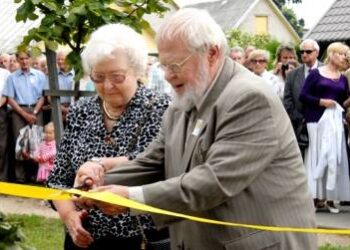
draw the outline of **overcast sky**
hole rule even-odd
[[[293,8],[298,18],[298,19],[303,18],[305,21],[305,28],[311,29],[316,23],[323,15],[328,9],[330,6],[335,0],[302,0],[302,4],[289,4],[288,6]],[[176,1],[179,5],[183,6],[200,2],[216,1],[218,0],[176,0]],[[227,0],[230,1],[232,0]],[[245,0],[240,0],[243,1]]]

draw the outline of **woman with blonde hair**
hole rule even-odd
[[[311,71],[306,79],[300,95],[300,100],[303,104],[303,113],[307,124],[307,128],[309,136],[309,146],[306,152],[305,163],[307,170],[309,186],[313,196],[316,209],[325,206],[332,213],[339,213],[339,208],[335,207],[334,200],[350,201],[350,187],[348,162],[343,121],[343,104],[347,97],[349,91],[347,79],[341,72],[346,62],[345,58],[349,47],[341,43],[337,42],[329,45],[327,49],[327,57],[325,65]]]

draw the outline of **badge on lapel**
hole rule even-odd
[[[196,124],[192,133],[192,135],[197,136],[200,134],[204,126],[204,121],[201,119],[197,119]]]

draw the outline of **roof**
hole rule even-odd
[[[350,40],[350,0],[336,0],[333,4],[314,27],[305,35],[306,38],[310,38],[319,41],[319,42],[324,41],[341,41]]]
[[[0,5],[0,53],[5,53],[3,52],[11,53],[15,52],[17,47],[22,41],[23,36],[27,34],[30,29],[39,25],[40,19],[33,21],[21,22],[17,23],[15,18],[17,9],[20,5],[18,4],[14,4],[13,0],[1,0]]]
[[[214,0],[216,1],[207,2],[191,5],[185,7],[190,7],[207,10],[214,19],[221,27],[225,31],[234,28],[238,28],[244,21],[247,17],[250,12],[256,7],[260,0]],[[300,38],[299,36],[282,13],[278,8],[273,2],[272,0],[266,0],[267,3],[276,14],[279,19],[283,23],[294,39],[296,43],[300,42]]]
[[[222,28],[224,30],[232,29],[239,22],[241,17],[247,12],[255,1],[255,0],[226,0],[222,1],[206,2],[193,5],[188,5],[185,7],[190,7],[207,10],[214,19]]]

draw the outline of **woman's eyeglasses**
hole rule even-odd
[[[267,63],[267,60],[263,59],[258,60],[254,59],[253,60],[252,58],[251,63],[256,64],[260,63],[259,64]]]
[[[310,54],[313,52],[314,52],[314,50],[300,50],[300,54],[305,54],[303,53]]]
[[[99,84],[104,83],[107,78],[109,82],[113,84],[120,84],[124,82],[126,78],[126,75],[118,74],[114,73],[116,74],[105,75],[105,74],[92,73],[90,76],[91,79],[94,83]]]
[[[173,74],[176,74],[180,72],[181,70],[181,69],[186,62],[192,57],[193,53],[191,54],[184,59],[184,60],[179,63],[174,63],[167,65],[161,64],[161,68],[165,71],[166,69],[170,70]]]

